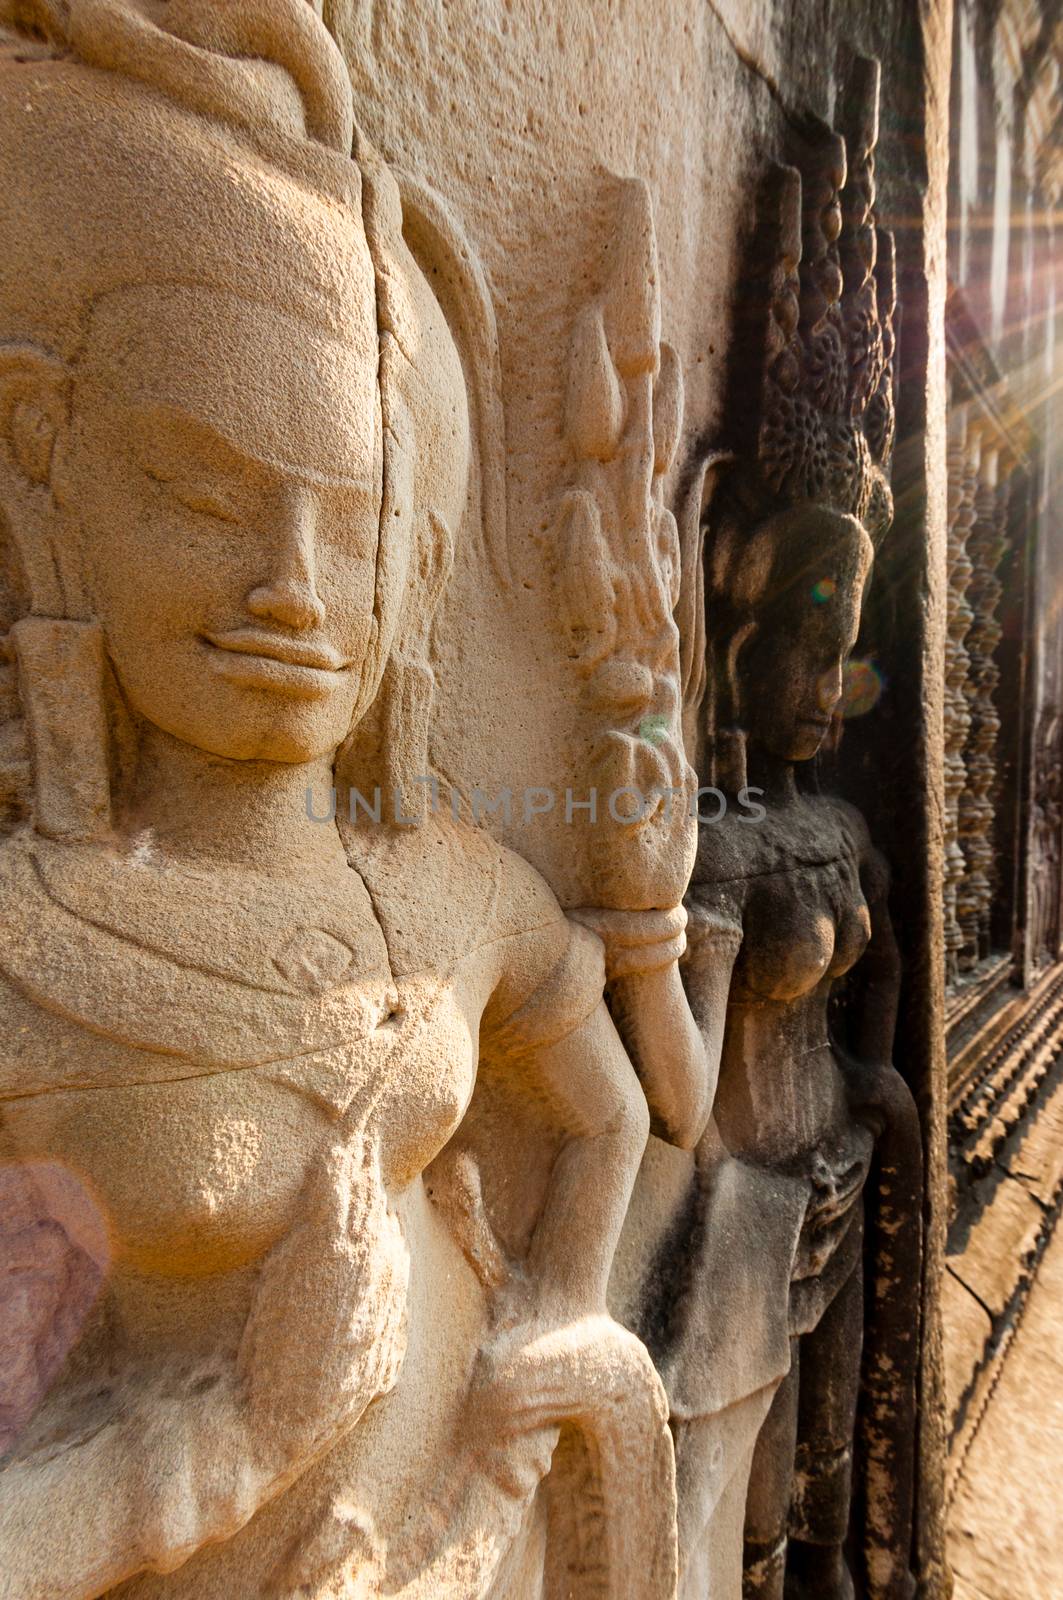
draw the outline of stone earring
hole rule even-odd
[[[10,632],[17,656],[20,696],[27,722],[34,779],[34,824],[37,831],[50,838],[72,841],[99,838],[109,833],[111,820],[110,770],[108,761],[109,729],[104,690],[105,658],[102,629],[95,623],[29,615],[16,623]]]
[[[427,776],[429,728],[434,681],[431,671],[424,663],[402,653],[395,653],[389,662],[382,686],[384,701],[382,754],[382,789],[396,809],[396,815],[412,806],[419,817],[425,791],[417,782]]]

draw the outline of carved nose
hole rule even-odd
[[[833,712],[841,698],[843,687],[843,665],[839,661],[820,677],[818,687],[818,696],[821,709],[826,712]]]
[[[255,588],[247,597],[247,609],[256,619],[275,622],[292,629],[305,631],[321,625],[326,617],[325,608],[310,580],[285,577]]]
[[[280,512],[284,522],[283,547],[277,554],[275,568],[268,581],[255,587],[247,596],[247,609],[257,620],[270,621],[294,630],[307,631],[319,626],[325,621],[326,609],[316,589],[315,559],[316,507],[312,493],[304,485],[294,485],[286,496]]]

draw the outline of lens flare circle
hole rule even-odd
[[[854,658],[847,662],[843,670],[842,693],[837,713],[846,720],[866,715],[878,704],[885,687],[885,678],[872,659]]]

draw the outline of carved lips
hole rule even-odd
[[[233,681],[251,687],[310,698],[331,693],[337,676],[349,670],[351,665],[326,643],[312,643],[252,628],[239,628],[226,632],[201,636],[216,669]]]

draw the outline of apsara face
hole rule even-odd
[[[136,714],[175,737],[220,757],[298,763],[330,754],[346,739],[357,709],[365,706],[364,680],[372,655],[380,499],[380,427],[376,385],[378,353],[372,283],[364,282],[364,317],[348,316],[345,341],[271,304],[206,287],[161,284],[124,290],[97,302],[72,387],[69,423],[57,441],[52,472],[57,496],[70,507],[84,551],[87,587],[122,692]]]

